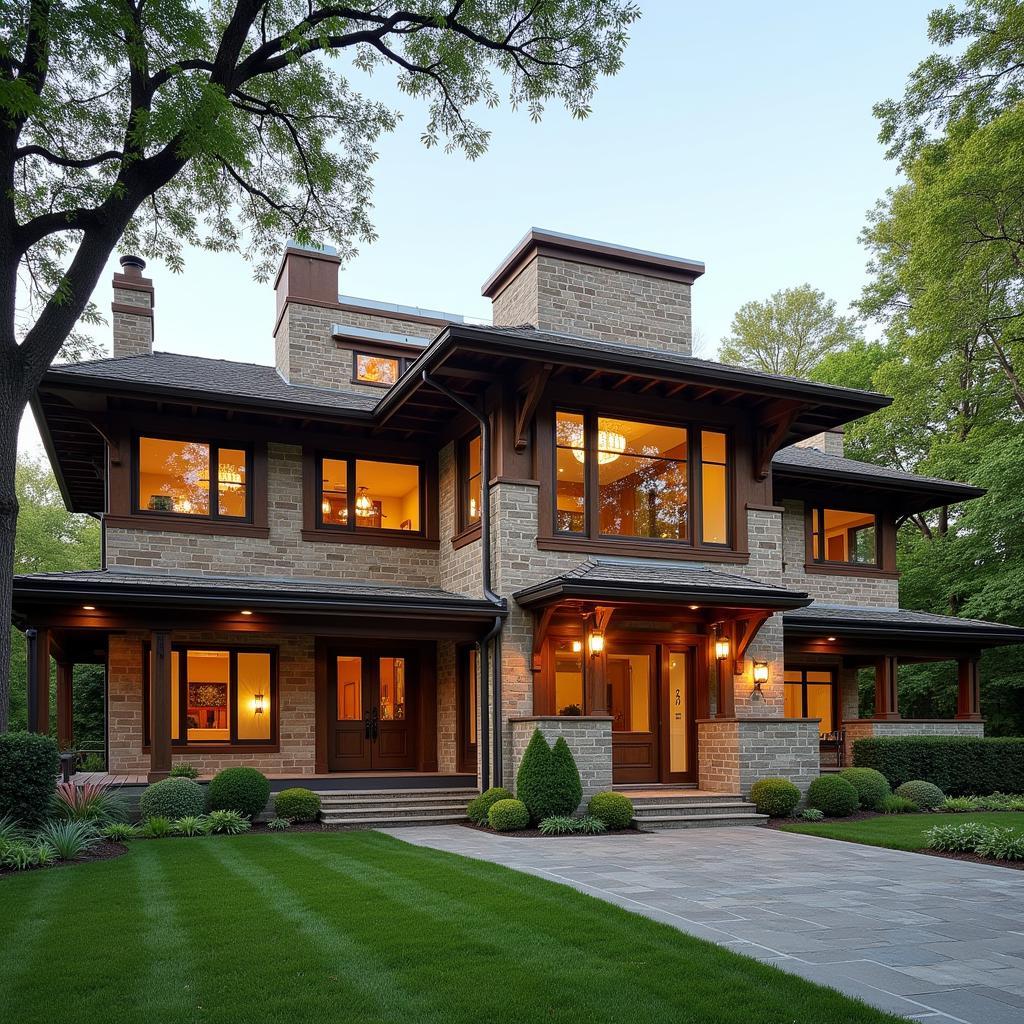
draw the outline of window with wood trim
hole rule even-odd
[[[726,547],[730,544],[731,478],[728,437],[724,432],[687,425],[676,425],[602,416],[596,412],[557,411],[555,415],[554,460],[554,532],[588,537],[646,539],[677,542],[698,547]]]
[[[784,716],[788,718],[818,718],[820,736],[835,731],[838,727],[837,698],[835,676],[830,669],[793,669],[787,668],[784,673]]]
[[[171,738],[174,745],[200,746],[207,745],[269,745],[276,741],[277,686],[275,649],[225,648],[213,646],[175,646],[171,654]],[[150,650],[146,647],[144,660],[145,743],[150,743],[149,730],[152,668]]]
[[[135,512],[246,522],[251,518],[250,486],[252,458],[250,449],[234,446],[223,446],[208,440],[186,440],[141,436],[136,439],[134,467]]]
[[[459,443],[457,457],[457,501],[458,505],[457,528],[460,533],[479,523],[482,494],[482,478],[481,435],[477,433],[465,438]]]
[[[880,563],[878,547],[880,533],[877,515],[871,513],[816,507],[811,509],[811,541],[812,559],[816,562],[864,566],[876,566]]]
[[[409,361],[402,357],[354,351],[353,356],[353,382],[386,386],[390,386],[396,383],[407,367]]]
[[[318,484],[317,503],[318,526],[327,529],[357,532],[370,531],[423,535],[424,515],[424,476],[421,466],[415,463],[322,456],[316,462]]]

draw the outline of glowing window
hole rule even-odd
[[[554,661],[554,710],[557,715],[566,716],[582,715],[584,711],[584,687],[582,641],[558,641],[553,644],[552,654]]]
[[[398,357],[381,356],[362,353],[355,353],[355,380],[359,382],[391,386],[396,383],[401,373],[401,361]]]
[[[704,430],[701,434],[701,534],[703,543],[723,545],[728,543],[728,482],[727,439],[724,433]]]
[[[864,565],[877,565],[877,518],[875,514],[815,507],[812,511],[812,551],[814,561]]]
[[[824,735],[838,729],[834,679],[832,670],[786,669],[784,676],[784,716],[788,718],[819,718],[819,734]]]
[[[556,480],[555,487],[555,529],[560,532],[575,533],[585,533],[586,482],[585,473],[584,420],[583,414],[562,412],[556,412],[555,443]]]
[[[459,529],[465,529],[479,521],[482,487],[481,436],[477,434],[461,442],[458,464],[459,484]]]
[[[136,507],[141,511],[187,516],[244,519],[248,514],[248,453],[245,449],[222,448],[208,442],[184,441],[140,436],[138,443]]]
[[[416,533],[422,532],[422,474],[418,464],[332,458],[321,458],[318,463],[320,482],[318,521],[324,527]]]

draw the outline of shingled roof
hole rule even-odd
[[[793,608],[810,602],[806,593],[787,589],[736,574],[721,572],[690,563],[634,559],[590,558],[568,571],[515,593],[514,598],[521,606],[530,607],[565,598],[620,600],[653,603],[684,603],[694,601],[703,605],[769,608]]]

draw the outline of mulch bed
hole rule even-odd
[[[1012,861],[983,857],[973,853],[959,853],[933,850],[929,849],[920,849],[915,852],[948,859],[966,861],[974,863],[983,864],[1006,868],[1013,868],[1019,870],[1024,870],[1024,861]]]
[[[518,838],[532,838],[541,837],[547,839],[557,839],[566,838],[579,839],[604,838],[616,836],[642,836],[653,835],[654,833],[638,829],[627,829],[615,831],[609,831],[592,835],[585,835],[580,833],[552,836],[543,834],[538,828],[506,832],[499,832],[485,825],[481,825],[468,821],[458,823],[463,827],[474,831],[483,832],[494,836]]]
[[[859,811],[845,817],[826,817],[819,821],[805,821],[801,819],[791,817],[771,818],[764,823],[766,827],[776,829],[791,825],[817,825],[846,823],[876,818],[882,816],[879,812],[871,811]]]

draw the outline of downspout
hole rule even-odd
[[[481,696],[481,789],[488,789],[490,782],[490,732],[488,719],[493,715],[495,738],[493,753],[494,772],[493,779],[495,785],[501,785],[503,781],[501,731],[502,687],[500,652],[500,636],[503,626],[503,617],[496,616],[493,626],[479,642],[479,664]],[[471,416],[479,423],[481,440],[481,470],[482,488],[480,513],[482,589],[487,600],[501,610],[505,610],[507,603],[492,590],[490,509],[491,481],[491,429],[489,419],[474,406],[429,375],[424,369],[421,376],[424,383],[438,391]],[[493,686],[490,685],[488,649],[492,640],[496,640],[493,679]],[[489,688],[492,692],[490,710],[487,701]]]

